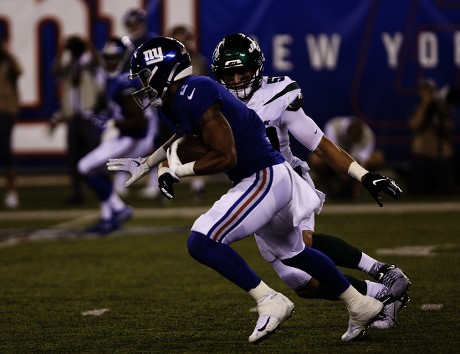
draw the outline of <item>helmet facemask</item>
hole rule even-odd
[[[131,79],[138,78],[141,82],[143,87],[131,94],[136,102],[142,109],[146,109],[150,105],[157,107],[162,106],[162,100],[163,96],[167,89],[169,85],[164,88],[163,92],[159,96],[159,92],[149,85],[150,82],[155,73],[156,66],[153,72],[147,68],[142,69],[139,73],[134,73],[130,72],[129,78]]]
[[[241,100],[249,100],[252,96],[255,91],[260,87],[260,81],[261,75],[260,68],[255,67],[243,66],[239,66],[237,67],[232,67],[224,70],[219,81],[236,97]]]

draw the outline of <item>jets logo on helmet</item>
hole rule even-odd
[[[132,94],[135,100],[140,107],[144,109],[151,105],[156,106],[161,106],[164,95],[171,84],[192,74],[192,69],[190,56],[182,43],[172,38],[166,37],[154,37],[144,43],[136,49],[131,59],[130,79],[139,78],[141,81],[143,88],[137,91]]]

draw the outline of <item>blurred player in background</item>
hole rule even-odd
[[[114,189],[111,177],[106,169],[105,165],[108,159],[121,156],[137,156],[146,154],[152,150],[153,135],[155,131],[151,126],[156,120],[154,116],[156,111],[149,109],[144,111],[138,107],[132,98],[131,94],[140,88],[135,81],[128,79],[128,74],[125,70],[126,64],[130,57],[129,42],[126,38],[124,42],[119,38],[112,38],[106,41],[101,53],[106,65],[107,77],[107,108],[105,112],[93,117],[93,124],[103,131],[110,125],[114,126],[118,132],[102,140],[101,144],[81,159],[78,164],[79,171],[85,178],[88,185],[96,194],[100,202],[100,220],[94,225],[86,229],[85,233],[107,234],[120,228],[121,224],[132,217],[132,209],[119,197]]]
[[[293,135],[298,141],[343,175],[349,174],[363,182],[377,201],[382,204],[378,193],[384,191],[399,199],[400,191],[394,182],[385,177],[366,171],[343,150],[334,145],[309,116],[302,110],[303,96],[297,83],[286,76],[274,77],[263,76],[264,56],[257,43],[249,37],[241,33],[227,35],[216,47],[213,56],[212,68],[217,80],[250,108],[254,109],[265,123],[267,134],[275,148],[279,150],[299,175],[315,190],[322,202],[326,199],[324,194],[314,188],[314,184],[309,175],[309,167],[307,163],[294,156],[290,147],[289,132]],[[376,328],[387,328],[394,327],[396,323],[396,313],[408,299],[406,292],[410,284],[409,280],[399,268],[378,261],[339,238],[314,232],[314,212],[309,217],[308,222],[302,225],[304,241],[308,246],[318,250],[330,257],[336,265],[352,269],[359,269],[377,279],[380,283],[359,280],[351,276],[347,276],[351,284],[363,294],[374,297],[386,303],[385,310],[379,320],[372,326]],[[285,265],[272,254],[261,237],[256,234],[256,241],[263,256],[273,267],[283,281],[301,297],[311,298],[338,299],[335,295],[326,287],[308,274],[297,269]],[[359,174],[353,173],[354,168]],[[375,185],[371,181],[377,181]]]
[[[138,180],[167,158],[169,167],[159,171],[159,181],[162,193],[171,199],[174,194],[174,186],[183,176],[208,175],[225,172],[234,185],[210,209],[194,222],[187,244],[190,255],[199,262],[213,269],[249,294],[257,303],[259,318],[249,341],[256,342],[266,337],[291,315],[294,305],[289,299],[269,287],[253,272],[249,266],[229,245],[257,231],[274,256],[284,263],[310,272],[333,291],[346,304],[350,317],[348,330],[341,338],[346,342],[360,336],[372,320],[383,308],[383,304],[374,298],[360,294],[339,271],[327,256],[304,245],[299,225],[305,216],[305,210],[317,210],[322,202],[312,187],[299,177],[278,151],[273,148],[266,135],[263,123],[254,111],[249,109],[220,84],[205,76],[193,76],[190,57],[182,43],[169,37],[156,37],[146,42],[137,49],[131,61],[131,77],[140,79],[144,87],[133,95],[139,105],[145,108],[151,105],[160,107],[160,116],[175,134],[166,144],[147,157],[134,159],[126,158],[108,160],[108,169],[116,171],[129,171],[132,175],[128,185]],[[182,164],[177,154],[178,137],[184,135],[199,135],[210,151],[197,161]]]
[[[102,63],[98,52],[90,42],[79,36],[73,35],[66,38],[63,44],[59,47],[58,52],[53,64],[53,72],[60,86],[60,109],[53,116],[50,122],[51,133],[59,122],[67,123],[67,151],[71,182],[72,193],[66,202],[70,205],[81,204],[84,199],[84,184],[77,168],[78,161],[86,154],[97,146],[100,141],[100,131],[92,123],[92,119],[95,113],[102,109],[105,101],[105,77]]]
[[[135,49],[150,38],[157,36],[157,34],[153,32],[149,32],[149,24],[147,12],[141,8],[131,8],[123,15],[123,22],[127,35],[131,41],[132,45],[129,49],[131,56]],[[157,169],[152,169],[151,173],[144,187],[140,189],[139,194],[141,197],[149,199],[157,199],[160,195],[157,180]],[[152,142],[152,153],[154,148],[154,147],[162,145],[166,140],[164,131],[166,130],[161,121],[157,120],[154,134]],[[114,179],[114,187],[119,195],[125,195],[129,192],[125,185],[127,178],[125,173],[122,172],[117,174]],[[126,70],[129,70],[129,60],[125,62]],[[169,130],[166,135],[170,136]]]
[[[8,49],[4,39],[0,36],[0,167],[5,168],[6,180],[6,191],[4,203],[7,208],[13,209],[19,207],[19,200],[17,190],[16,171],[14,166],[12,148],[12,142],[11,138],[14,125],[19,112],[20,106],[19,94],[17,82],[23,70],[19,62]]]
[[[156,33],[149,32],[148,23],[148,18],[147,13],[144,9],[138,8],[134,8],[128,10],[123,17],[123,23],[129,37],[133,45],[133,48],[131,52],[137,48],[140,45],[149,39],[157,35]],[[129,67],[129,62],[127,63],[128,67]]]

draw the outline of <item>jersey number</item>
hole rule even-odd
[[[270,76],[267,79],[267,84],[270,84],[279,82],[284,81],[285,77],[283,76],[278,76],[274,77]]]

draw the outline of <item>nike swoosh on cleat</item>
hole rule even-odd
[[[381,178],[383,179],[380,179],[372,181],[373,184],[376,185],[377,185],[377,183],[381,181],[385,181],[387,179]]]
[[[137,164],[137,168],[138,167],[142,164],[140,162],[133,160],[133,162]]]
[[[257,330],[260,332],[261,332],[265,330],[271,318],[272,317],[269,317],[264,325],[265,326],[263,326]]]

